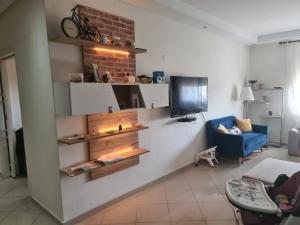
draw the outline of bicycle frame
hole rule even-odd
[[[71,17],[78,23],[81,29],[85,31],[87,27],[88,19],[86,18],[82,18],[76,11],[77,8],[79,8],[79,5],[77,5],[77,6],[72,9],[71,8],[72,15]]]

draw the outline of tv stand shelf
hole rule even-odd
[[[119,154],[123,158],[115,162],[108,164],[105,165],[97,162],[94,160],[87,162],[85,162],[79,163],[63,169],[61,169],[61,172],[70,177],[78,176],[78,175],[93,171],[98,169],[101,168],[107,167],[118,163],[124,161],[124,160],[139,156],[149,152],[151,152],[142,148],[135,148],[127,152]],[[85,163],[89,163],[95,167],[96,168],[86,170],[74,171],[72,171],[72,168],[82,165],[87,164]]]
[[[75,135],[71,136],[63,137],[65,138],[60,138],[58,141],[65,144],[70,145],[83,142],[87,142],[93,140],[110,137],[113,136],[129,133],[147,129],[150,127],[140,125],[134,127],[126,128],[120,131],[119,130],[115,130],[104,132],[97,133],[93,134],[88,134],[76,137]]]

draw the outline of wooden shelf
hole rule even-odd
[[[72,177],[89,172],[108,166],[115,164],[124,160],[138,156],[149,152],[151,152],[142,148],[135,148],[127,152],[119,154],[119,155],[123,157],[122,159],[116,162],[106,165],[104,165],[95,161],[94,159],[94,161],[79,163],[63,169],[61,169],[61,172],[70,177]],[[95,167],[95,168],[83,171],[84,170],[78,171],[72,171],[72,168],[82,165],[87,164],[85,163],[89,163]]]
[[[121,51],[125,51],[130,53],[131,54],[135,54],[146,53],[147,51],[147,49],[137,48],[133,48],[127,47],[117,46],[102,44],[97,43],[92,41],[80,39],[78,38],[76,39],[70,38],[63,36],[59,36],[59,37],[49,40],[51,41],[61,43],[74,45],[83,47],[96,48],[102,48],[112,50]]]
[[[136,131],[148,129],[149,127],[140,125],[142,126],[133,127],[124,129],[121,131],[116,130],[112,131],[103,132],[103,133],[90,134],[75,136],[75,135],[62,138],[61,137],[58,141],[65,144],[70,145],[83,142],[87,142],[93,140],[110,137],[127,133],[136,132]],[[72,138],[75,137],[79,137],[75,139]]]

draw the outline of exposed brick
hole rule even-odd
[[[107,24],[112,25],[112,21],[107,19],[102,18],[101,21],[105,24]]]
[[[126,24],[118,22],[115,22],[114,20],[113,25],[115,26],[123,28],[127,28],[126,25]]]
[[[84,72],[86,81],[90,79],[93,76],[92,73],[91,63],[96,63],[99,67],[99,72],[102,74],[106,72],[106,71],[110,71],[114,80],[117,82],[128,82],[127,77],[125,77],[127,73],[134,74],[135,76],[136,70],[136,64],[135,55],[130,55],[127,57],[121,54],[107,53],[97,51],[88,48],[84,48],[83,50]],[[121,38],[121,43],[125,43],[126,41],[130,41],[134,42],[135,39],[134,34],[134,21],[126,18],[115,15],[109,13],[96,10],[85,6],[81,6],[79,12],[80,10],[80,15],[87,17],[99,30],[102,35],[117,36]]]

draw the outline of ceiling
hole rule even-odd
[[[15,0],[0,0],[0,15],[3,11],[4,13],[5,8],[6,10],[8,6],[9,7],[14,1]]]
[[[124,2],[157,14],[159,14],[184,23],[204,29],[224,34],[247,43],[261,43],[291,39],[300,39],[300,0],[120,0]],[[0,0],[0,14],[10,5],[15,1],[13,0]]]
[[[293,30],[300,29],[300,0],[180,0],[221,19],[227,22],[246,30],[251,33],[257,36]]]
[[[249,44],[265,43],[300,38],[300,0],[120,0],[135,6],[170,18],[202,29],[204,28],[211,31],[221,33]]]

